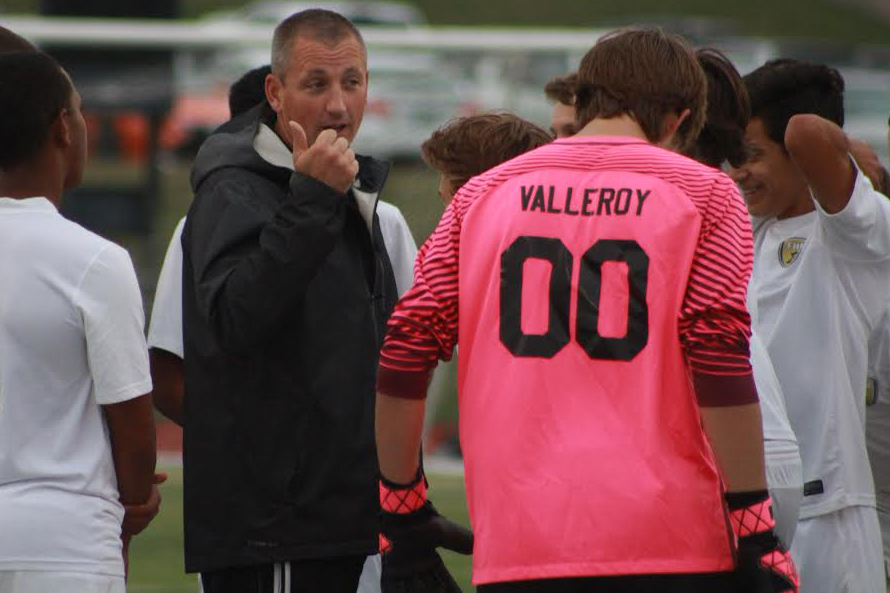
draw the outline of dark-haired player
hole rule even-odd
[[[760,400],[763,423],[766,477],[773,502],[777,535],[787,547],[791,545],[796,528],[803,489],[801,460],[796,438],[788,420],[783,394],[769,355],[758,331],[753,330],[750,341],[752,368]],[[712,47],[696,50],[696,55],[706,75],[708,86],[707,117],[702,131],[688,152],[689,156],[718,169],[726,164],[738,166],[745,160],[745,145],[744,136],[750,117],[750,103],[744,82],[735,67],[725,55]],[[758,317],[756,303],[748,302],[748,308],[753,320]]]
[[[63,591],[124,593],[127,544],[155,516],[160,501],[152,477],[156,463],[150,375],[144,337],[142,303],[133,266],[125,250],[63,218],[58,211],[63,193],[79,186],[86,163],[87,139],[80,98],[70,79],[55,60],[32,49],[0,55],[0,235],[0,515],[0,593],[53,593]]]
[[[554,104],[551,114],[550,131],[554,138],[562,138],[574,135],[579,130],[575,118],[574,98],[575,88],[577,84],[577,74],[573,73],[568,75],[550,80],[545,86],[544,90],[546,97]]]
[[[559,591],[796,591],[794,571],[774,536],[764,473],[761,420],[748,355],[749,318],[743,301],[751,263],[750,226],[736,187],[724,174],[666,149],[685,149],[697,136],[705,119],[706,82],[692,50],[684,41],[657,30],[631,30],[604,36],[581,61],[575,105],[580,133],[526,153],[470,180],[459,190],[417,258],[414,285],[393,312],[378,371],[377,434],[381,470],[391,491],[419,499],[425,494],[417,460],[427,380],[438,359],[449,359],[459,338],[461,447],[464,454],[469,511],[475,534],[473,582],[484,592]]]
[[[147,336],[152,377],[154,382],[153,398],[155,407],[181,427],[184,383],[183,373],[182,314],[182,254],[181,237],[186,217],[182,217],[174,229],[159,276]],[[249,70],[230,86],[228,101],[231,118],[242,114],[265,100],[264,88],[265,78],[271,71],[269,64]]]
[[[23,52],[36,51],[36,49],[30,42],[7,28],[0,26],[0,53]]]
[[[804,496],[792,553],[799,564],[803,590],[812,593],[846,591],[879,591],[885,588],[879,526],[875,509],[875,494],[864,438],[867,341],[885,307],[890,283],[890,204],[876,192],[850,156],[850,144],[843,131],[843,81],[837,70],[821,65],[785,59],[770,62],[744,77],[752,105],[752,118],[747,128],[748,158],[732,175],[741,188],[753,219],[755,257],[749,300],[759,309],[755,327],[766,343],[786,400],[788,416],[799,443],[803,466]]]

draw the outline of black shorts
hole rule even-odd
[[[734,580],[731,572],[716,573],[664,575],[644,575],[536,580],[498,583],[479,586],[477,590],[481,593],[734,593],[735,589]]]
[[[355,593],[357,588],[366,556],[356,556],[298,560],[272,564],[230,568],[200,573],[204,593]]]

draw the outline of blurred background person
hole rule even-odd
[[[574,99],[575,87],[577,83],[577,74],[573,73],[568,75],[552,79],[545,86],[544,90],[546,96],[553,104],[550,120],[550,132],[554,138],[561,138],[574,135],[578,130],[575,118]]]

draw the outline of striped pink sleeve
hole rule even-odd
[[[463,199],[476,185],[472,181],[463,187],[443,214],[436,229],[421,248],[416,259],[413,286],[398,302],[388,322],[388,332],[381,351],[376,390],[390,396],[411,399],[425,398],[431,371],[440,359],[449,361],[458,338],[458,273],[460,221],[472,199]]]
[[[699,202],[703,207],[701,230],[679,319],[680,339],[693,373],[701,375],[736,377],[750,376],[752,372],[749,357],[750,318],[746,306],[746,292],[753,263],[753,242],[749,218],[738,190],[729,179],[721,175],[713,186],[707,200]]]

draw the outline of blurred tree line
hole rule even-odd
[[[433,25],[469,25],[555,27],[610,27],[633,23],[661,24],[682,30],[699,27],[717,28],[717,33],[761,36],[821,39],[845,43],[890,44],[890,25],[885,18],[841,0],[676,0],[669,2],[662,0],[547,0],[490,0],[482,2],[475,0],[413,0]],[[244,0],[180,0],[182,17],[195,18],[211,11],[238,8]],[[38,12],[41,0],[0,0],[0,9],[5,12]]]

